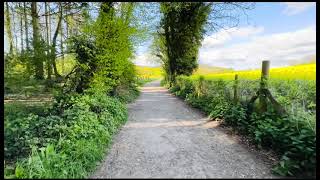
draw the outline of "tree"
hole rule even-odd
[[[50,82],[51,78],[52,70],[51,64],[50,53],[50,48],[47,48],[47,53],[46,51],[47,59],[47,63],[46,61],[47,67],[47,78]],[[49,27],[48,20],[49,16],[45,16],[46,30],[46,39],[48,46],[50,46],[50,42]],[[47,14],[49,13],[48,8],[48,2],[45,2],[45,13]]]
[[[249,9],[251,4],[237,3],[209,3],[199,2],[181,3],[177,2],[173,3],[167,3],[165,2],[160,4],[160,10],[163,15],[160,22],[160,27],[157,34],[154,43],[157,48],[154,47],[155,55],[161,59],[166,74],[166,78],[170,84],[170,87],[175,81],[175,77],[179,75],[191,75],[198,66],[197,60],[198,58],[198,51],[201,45],[201,42],[206,31],[204,30],[216,30],[220,28],[233,27],[238,25],[239,19],[237,10],[241,10],[244,12]]]
[[[62,4],[60,1],[59,6],[59,13],[57,25],[55,32],[53,36],[51,47],[51,60],[53,67],[54,73],[56,77],[60,77],[62,76],[58,73],[56,65],[56,60],[55,62],[56,56],[56,47],[57,39],[61,24],[62,20]]]
[[[135,29],[129,25],[130,23],[134,5],[133,3],[120,3],[121,8],[118,12],[118,14],[113,6],[115,3],[105,2],[101,4],[101,9],[98,18],[96,22],[95,34],[96,40],[96,45],[99,51],[97,56],[99,60],[98,63],[98,69],[95,75],[98,76],[103,77],[106,84],[105,86],[112,89],[112,92],[115,93],[115,88],[122,83],[123,85],[123,81],[131,81],[134,79],[134,75],[127,73],[135,70],[129,68],[129,67],[133,68],[132,63],[129,59],[133,56],[133,50],[132,43],[129,39],[136,33]]]
[[[121,3],[117,4],[119,8],[114,7],[115,3],[111,2],[103,2],[101,4],[99,14],[97,19],[94,23],[83,28],[86,30],[91,29],[91,32],[84,33],[81,35],[72,37],[73,43],[73,48],[76,52],[78,64],[68,76],[69,85],[67,89],[74,87],[74,91],[80,93],[89,88],[109,94],[116,95],[118,91],[118,87],[127,87],[132,85],[135,80],[135,72],[134,65],[130,60],[133,56],[133,47],[132,38],[136,33],[136,29],[130,25],[135,4],[133,3]]]
[[[57,50],[56,49],[57,44],[57,40],[59,33],[60,32],[61,32],[62,25],[62,21],[65,15],[66,16],[70,16],[75,14],[79,14],[85,3],[65,3],[59,2],[58,5],[59,8],[57,12],[54,13],[58,15],[57,25],[52,38],[51,45],[51,60],[55,76],[58,78],[61,78],[61,76],[58,72],[56,65]],[[64,15],[64,13],[63,12],[66,7],[70,10],[71,9],[75,9],[78,11],[74,12],[69,12],[69,13]]]
[[[62,56],[62,74],[64,74],[64,53],[63,38],[63,27],[61,24],[60,29],[60,49]]]
[[[6,18],[6,24],[5,22],[7,34],[9,45],[9,54],[13,54],[13,38],[11,25],[10,12],[9,7],[9,3],[7,2],[5,2],[6,8],[5,14]]]
[[[20,21],[20,36],[21,40],[20,38],[21,48],[21,53],[25,52],[24,51],[24,46],[23,31],[23,13],[21,12],[22,10],[22,6],[20,2],[19,3],[19,7],[20,15],[19,14]]]
[[[12,8],[12,22],[13,24],[12,29],[13,33],[14,41],[15,48],[13,48],[13,53],[16,55],[18,48],[18,39],[16,31],[16,11],[17,5],[15,4]]]
[[[31,5],[32,17],[33,35],[33,41],[34,55],[33,60],[34,58],[35,72],[35,78],[41,80],[39,79],[44,79],[43,62],[43,54],[41,44],[41,39],[39,29],[39,18],[37,10],[37,2],[32,2]]]
[[[165,65],[167,66],[165,70],[166,70],[170,83],[175,82],[175,77],[179,75],[191,75],[193,71],[198,66],[197,61],[198,49],[201,44],[202,39],[204,31],[204,26],[210,11],[210,4],[206,4],[201,2],[197,3],[161,3],[161,11],[164,15],[162,21],[161,19],[160,25],[163,30],[164,31],[159,33],[160,38],[163,42],[166,48],[161,50],[167,51],[163,54],[166,54]]]
[[[27,13],[26,2],[23,2],[23,6],[24,22],[25,30],[25,34],[26,40],[25,38],[26,44],[26,49],[29,50],[29,37],[28,24]]]

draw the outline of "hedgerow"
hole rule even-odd
[[[8,107],[9,114],[5,116],[5,172],[5,178],[80,178],[87,177],[97,164],[103,157],[112,137],[127,120],[127,109],[125,103],[132,101],[139,95],[134,65],[130,60],[133,56],[133,43],[131,39],[139,30],[130,24],[134,7],[134,3],[121,3],[121,10],[116,10],[113,3],[103,2],[97,20],[91,23],[86,24],[86,28],[93,30],[70,38],[69,48],[71,53],[75,53],[75,66],[65,78],[62,88],[58,89],[52,104],[45,109],[44,113],[30,110],[13,116],[14,106]]]
[[[287,113],[280,115],[274,111],[273,107],[268,107],[268,112],[260,112],[257,103],[254,106],[254,112],[248,113],[247,104],[250,99],[259,88],[259,82],[250,80],[240,80],[239,85],[239,103],[233,102],[233,86],[234,82],[229,80],[215,79],[206,80],[203,76],[197,79],[181,76],[177,78],[174,86],[170,88],[170,91],[183,99],[194,107],[198,108],[207,113],[210,117],[222,119],[224,124],[231,127],[246,136],[259,148],[268,148],[273,150],[281,156],[279,163],[273,168],[273,172],[285,176],[309,176],[311,177],[315,175],[316,159],[315,103],[315,95],[316,89],[314,81],[298,81],[292,80],[288,81],[282,80],[269,80],[269,88],[271,92],[281,105],[286,109]]]
[[[112,135],[127,121],[127,110],[124,104],[115,98],[96,94],[90,95],[72,96],[68,102],[70,106],[64,109],[63,114],[52,114],[45,116],[34,114],[32,113],[25,117],[16,118],[10,119],[6,118],[5,123],[5,157],[8,159],[13,157],[17,159],[16,154],[23,156],[30,154],[28,158],[18,159],[13,177],[11,172],[7,172],[11,177],[22,178],[68,178],[86,177],[90,171],[103,156],[107,145],[110,144]],[[56,103],[54,107],[60,107]]]

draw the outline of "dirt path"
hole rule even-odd
[[[141,96],[133,103],[129,105],[129,118],[127,123],[115,137],[114,142],[107,156],[91,178],[272,178],[270,171],[270,167],[255,155],[239,144],[234,140],[220,130],[214,127],[214,122],[206,123],[206,117],[169,93],[165,88],[160,87],[159,81],[149,83],[141,89]]]

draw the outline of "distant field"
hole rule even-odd
[[[230,68],[231,69],[227,68],[217,67],[202,65],[200,65],[198,69],[194,72],[194,75],[205,75],[210,74],[225,73],[234,72],[234,70]]]
[[[292,79],[311,80],[316,80],[316,65],[315,61],[308,64],[303,64],[284,67],[276,68],[270,68],[270,78],[275,79],[284,79],[288,80]],[[204,65],[200,65],[198,69],[195,72],[192,78],[196,78],[201,75],[202,75],[209,79],[215,79],[219,78],[224,79],[234,79],[234,75],[238,73],[239,79],[259,79],[261,74],[261,69],[253,70],[235,71],[232,69],[223,68],[219,67],[213,67]],[[161,79],[163,73],[161,67],[156,67],[136,66],[137,72],[138,72],[138,76],[144,79]],[[70,54],[66,55],[64,61],[60,59],[57,60],[57,68],[59,72],[65,75],[70,72],[72,68],[75,64],[74,55]],[[65,71],[62,73],[62,68]],[[63,68],[63,63],[65,68]]]
[[[280,79],[289,80],[293,79],[310,80],[315,80],[316,78],[316,63],[312,63],[310,64],[306,64],[290,66],[287,67],[273,68],[270,69],[270,78],[273,79]],[[226,73],[210,73],[203,75],[208,79],[234,79],[235,74],[238,74],[240,80],[241,79],[259,79],[261,75],[261,71],[259,68],[259,70],[237,71],[230,72]],[[192,78],[196,78],[200,75],[196,74]]]
[[[152,67],[140,66],[136,66],[139,76],[143,78],[160,79],[162,78],[162,71],[161,67]],[[234,72],[232,71],[234,70],[225,68],[217,67],[213,67],[204,65],[200,65],[198,69],[196,70],[194,74],[197,75],[203,75],[219,73]]]
[[[152,67],[140,66],[136,66],[136,69],[138,73],[138,76],[144,79],[161,79],[162,77],[162,71],[161,67]]]

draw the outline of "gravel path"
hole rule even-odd
[[[128,105],[129,109],[129,118],[126,124],[114,138],[114,142],[105,159],[100,165],[91,178],[275,178],[270,172],[270,166],[260,159],[258,155],[251,152],[231,137],[217,128],[215,122],[207,122],[208,120],[203,114],[185,104],[186,103],[170,94],[165,88],[161,87],[159,81],[155,81],[145,85],[141,90],[142,92],[139,98],[133,103]]]

